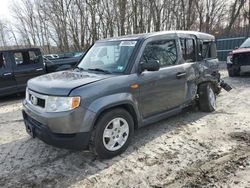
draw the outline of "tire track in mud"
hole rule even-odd
[[[17,120],[6,121],[0,122],[0,125],[3,124],[16,123],[23,122],[23,119],[15,119]]]
[[[167,182],[162,186],[173,187],[199,187],[206,186],[215,187],[219,186],[224,183],[228,182],[231,176],[235,176],[236,171],[240,169],[241,170],[245,168],[250,167],[250,132],[234,132],[229,134],[230,138],[237,140],[240,144],[234,149],[229,152],[224,154],[221,156],[216,156],[216,158],[202,163],[203,164],[195,165],[194,167],[188,168],[180,172],[173,182]],[[250,180],[249,185],[250,187]],[[238,183],[240,182],[235,182]]]

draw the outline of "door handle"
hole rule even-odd
[[[182,78],[186,76],[186,72],[180,72],[176,74],[176,78],[180,79],[181,78]]]
[[[4,73],[3,76],[9,76],[13,74],[10,72],[8,73]]]
[[[44,69],[42,68],[37,68],[36,71],[42,71]]]

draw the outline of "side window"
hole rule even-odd
[[[181,38],[180,40],[182,51],[183,59],[188,62],[194,62],[196,61],[195,48],[195,43],[194,39],[190,38]]]
[[[177,60],[177,53],[176,44],[175,40],[167,40],[163,41],[155,41],[148,43],[144,50],[142,58],[147,61],[152,59],[155,60],[159,61],[160,65],[160,67],[164,67],[168,66],[175,65]]]
[[[216,58],[217,56],[217,54],[216,45],[214,41],[203,41],[201,48],[202,57],[206,59],[206,58],[210,59],[208,58]]]
[[[194,39],[186,39],[186,58],[188,59],[185,59],[189,62],[193,62],[196,61],[195,54],[195,44]]]
[[[25,52],[18,52],[14,53],[14,55],[15,61],[17,66],[27,65],[34,64],[39,62],[39,56],[36,55],[35,51],[29,51]]]
[[[2,69],[6,68],[7,64],[6,63],[5,57],[3,53],[0,53],[0,69]]]
[[[32,64],[39,63],[39,57],[35,51],[30,51],[28,52],[29,54],[29,64]]]
[[[15,61],[17,66],[25,64],[27,62],[24,62],[23,53],[19,52],[18,52],[14,53],[14,55]]]
[[[181,38],[180,40],[182,52],[182,55],[185,60],[187,59],[186,56],[186,52],[185,39]]]
[[[210,48],[211,54],[211,58],[217,58],[217,52],[216,43],[213,41],[211,44]]]

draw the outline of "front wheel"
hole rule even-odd
[[[240,68],[236,69],[228,69],[228,73],[229,77],[241,76],[240,75]]]
[[[108,111],[101,115],[96,124],[95,128],[91,142],[91,147],[94,152],[101,158],[111,158],[122,153],[124,151],[125,151],[128,146],[134,131],[134,122],[132,117],[129,112],[128,113],[125,109],[119,108],[117,108],[112,110]]]
[[[201,111],[207,112],[211,112],[215,111],[216,107],[216,97],[211,83],[201,83],[199,87],[199,107]]]
[[[228,73],[229,77],[235,77],[235,75],[234,70],[228,70]]]

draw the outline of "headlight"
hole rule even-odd
[[[227,56],[227,64],[233,64],[232,60],[232,56]]]
[[[57,97],[49,96],[46,101],[46,111],[49,112],[57,112],[68,111],[77,108],[80,104],[80,97]]]
[[[29,100],[29,96],[28,87],[26,87],[25,98],[27,102]]]

